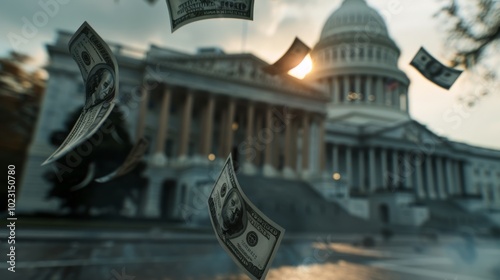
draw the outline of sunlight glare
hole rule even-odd
[[[303,79],[312,69],[312,60],[309,53],[299,65],[288,72],[288,74],[289,74],[299,79]]]

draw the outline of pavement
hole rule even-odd
[[[156,229],[146,232],[101,231],[97,230],[19,230],[16,237],[16,273],[8,271],[9,265],[6,261],[9,246],[3,239],[0,245],[1,260],[0,265],[0,279],[5,280],[129,280],[216,279],[249,279],[236,265],[217,242],[213,233],[201,231],[197,232],[166,232]],[[459,236],[441,236],[435,241],[409,235],[397,236],[387,242],[375,237],[374,247],[361,247],[363,234],[286,234],[266,279],[273,280],[283,279],[374,280],[421,280],[500,280],[500,240],[486,239],[465,239]],[[7,232],[1,231],[3,237]]]

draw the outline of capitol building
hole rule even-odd
[[[229,54],[218,48],[200,48],[197,53],[185,53],[152,45],[145,53],[137,54],[135,50],[121,45],[109,44],[119,63],[120,79],[118,104],[125,113],[129,132],[134,141],[144,136],[151,141],[146,155],[148,186],[143,191],[144,205],[131,205],[130,216],[166,219],[184,219],[188,223],[204,224],[207,219],[206,200],[220,169],[220,163],[231,153],[238,169],[238,178],[249,198],[265,213],[287,229],[302,229],[321,230],[322,225],[336,224],[339,220],[407,226],[420,226],[428,224],[481,226],[490,223],[500,223],[500,151],[471,146],[441,137],[412,118],[409,111],[409,78],[397,67],[400,50],[391,37],[382,17],[363,0],[344,0],[340,7],[329,16],[311,53],[314,69],[302,80],[286,75],[270,76],[261,69],[269,64],[249,53]],[[56,148],[49,143],[52,131],[63,129],[67,116],[83,105],[84,89],[78,68],[66,48],[72,32],[59,32],[55,42],[46,47],[51,59],[47,69],[50,75],[35,134],[28,155],[18,205],[19,211],[30,213],[40,211],[58,211],[58,201],[44,199],[51,186],[41,177],[54,167],[40,165]]]

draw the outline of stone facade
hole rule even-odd
[[[194,209],[199,198],[190,198],[196,188],[204,189],[217,172],[215,166],[231,152],[245,175],[266,178],[274,177],[305,183],[325,200],[339,205],[354,216],[366,219],[376,219],[387,223],[421,225],[429,218],[429,211],[422,202],[429,200],[456,202],[468,211],[483,211],[500,208],[500,152],[457,143],[437,135],[410,117],[408,91],[410,80],[397,66],[400,51],[389,35],[382,17],[363,0],[347,0],[328,19],[311,54],[315,69],[302,81],[287,75],[271,76],[260,70],[268,64],[250,54],[226,54],[220,50],[204,49],[195,55],[153,46],[144,54],[120,45],[110,45],[120,65],[120,82],[119,105],[124,110],[130,133],[137,139],[144,136],[151,140],[151,149],[147,155],[150,183],[144,195],[146,202],[135,216],[182,218],[186,216],[186,209]],[[72,34],[60,32],[55,43],[47,47],[51,60],[48,69],[50,76],[34,139],[29,154],[19,206],[25,212],[56,210],[57,204],[42,199],[49,186],[40,177],[52,167],[40,167],[41,162],[56,148],[49,145],[49,136],[52,131],[61,129],[68,114],[83,104],[83,85],[76,65],[67,52],[67,42]],[[170,202],[169,207],[161,207],[165,200]],[[175,182],[169,187],[165,186],[165,181]],[[166,200],[161,199],[166,193],[171,197]],[[473,209],[464,205],[476,204]]]

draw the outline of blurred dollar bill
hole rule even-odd
[[[264,71],[272,75],[283,74],[294,68],[300,64],[311,50],[309,47],[298,38],[296,37],[290,48],[287,51],[280,59],[273,64],[263,68]]]
[[[425,77],[429,80],[441,87],[446,89],[450,89],[451,87],[458,78],[461,75],[462,71],[450,68],[442,64],[436,59],[432,56],[422,47],[421,47],[410,64],[414,67]]]
[[[282,240],[285,230],[266,216],[252,204],[243,192],[237,180],[233,167],[233,163],[231,155],[229,155],[215,184],[208,200],[208,206],[210,219],[218,240],[221,245],[232,258],[240,268],[244,270],[251,279],[264,279]]]
[[[249,20],[253,20],[254,0],[166,0],[167,5],[169,12],[171,24],[171,32],[173,32],[182,26],[195,21],[213,18],[235,18]]]
[[[94,177],[95,171],[95,163],[93,162],[91,162],[88,167],[86,176],[85,177],[81,182],[75,185],[70,188],[71,191],[75,191],[85,187],[91,183]]]
[[[79,117],[68,136],[60,146],[42,165],[48,164],[61,157],[92,136],[100,127],[109,115],[113,109],[118,92],[118,66],[115,58],[108,46],[104,41],[92,28],[87,22],[84,22],[69,41],[69,51],[73,58],[77,63],[83,78],[85,87],[85,104]]]
[[[133,170],[141,160],[143,156],[147,150],[149,143],[144,137],[138,140],[138,141],[131,150],[124,162],[118,169],[111,173],[105,176],[96,179],[95,181],[100,183],[104,183],[109,181],[113,179],[124,175]]]

